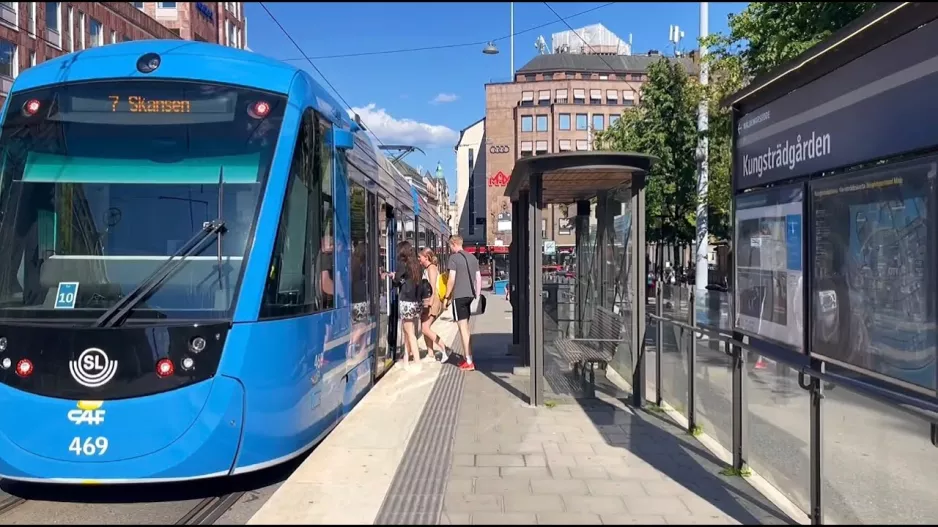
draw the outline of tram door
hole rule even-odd
[[[378,275],[377,279],[378,289],[378,330],[375,378],[380,377],[394,362],[394,349],[396,322],[396,313],[392,313],[392,308],[396,303],[392,298],[391,277],[381,277],[383,272],[393,272],[393,261],[389,247],[393,245],[389,241],[394,239],[395,232],[392,209],[383,199],[379,199],[377,215],[378,223],[377,235],[378,255]]]

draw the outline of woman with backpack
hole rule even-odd
[[[405,368],[409,369],[410,363],[417,364],[420,357],[416,335],[416,323],[421,317],[423,309],[423,302],[427,295],[426,287],[423,283],[423,274],[414,249],[410,242],[403,241],[398,244],[397,264],[398,270],[394,275],[393,284],[399,289],[398,300],[398,310],[403,329],[405,346],[404,361]],[[432,294],[432,286],[429,293]]]
[[[440,290],[440,276],[437,257],[431,249],[423,248],[419,255],[419,262],[424,270],[423,279],[430,284],[432,292],[431,296],[424,300],[424,306],[421,318],[422,324],[421,328],[428,350],[427,361],[434,361],[437,349],[441,354],[440,362],[446,362],[448,358],[446,347],[442,340],[432,329],[433,324],[443,311],[442,294]]]

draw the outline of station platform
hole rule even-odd
[[[452,364],[426,363],[417,371],[407,371],[396,365],[247,523],[252,524],[707,524],[791,524],[795,523],[739,477],[721,475],[724,464],[663,414],[632,408],[620,400],[605,398],[539,408],[528,405],[525,391],[529,380],[511,354],[511,308],[503,298],[489,294],[487,312],[473,321],[473,345],[477,372],[462,372]],[[454,322],[441,318],[439,331],[458,353],[462,350]]]

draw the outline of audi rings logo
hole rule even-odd
[[[500,154],[509,153],[510,149],[508,145],[494,145],[490,147],[489,152],[492,154]]]
[[[110,382],[116,374],[118,363],[117,361],[111,361],[105,352],[98,348],[88,348],[79,355],[78,359],[69,362],[70,373],[77,382],[82,385],[91,388],[98,388]]]

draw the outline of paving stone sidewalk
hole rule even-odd
[[[452,461],[440,524],[789,524],[794,523],[741,479],[721,475],[722,463],[663,415],[634,409],[617,400],[592,400],[546,408],[531,408],[526,401],[527,377],[511,374],[516,359],[509,355],[511,316],[510,306],[501,298],[489,297],[488,312],[475,322],[474,349],[478,371],[466,373],[453,448]]]

